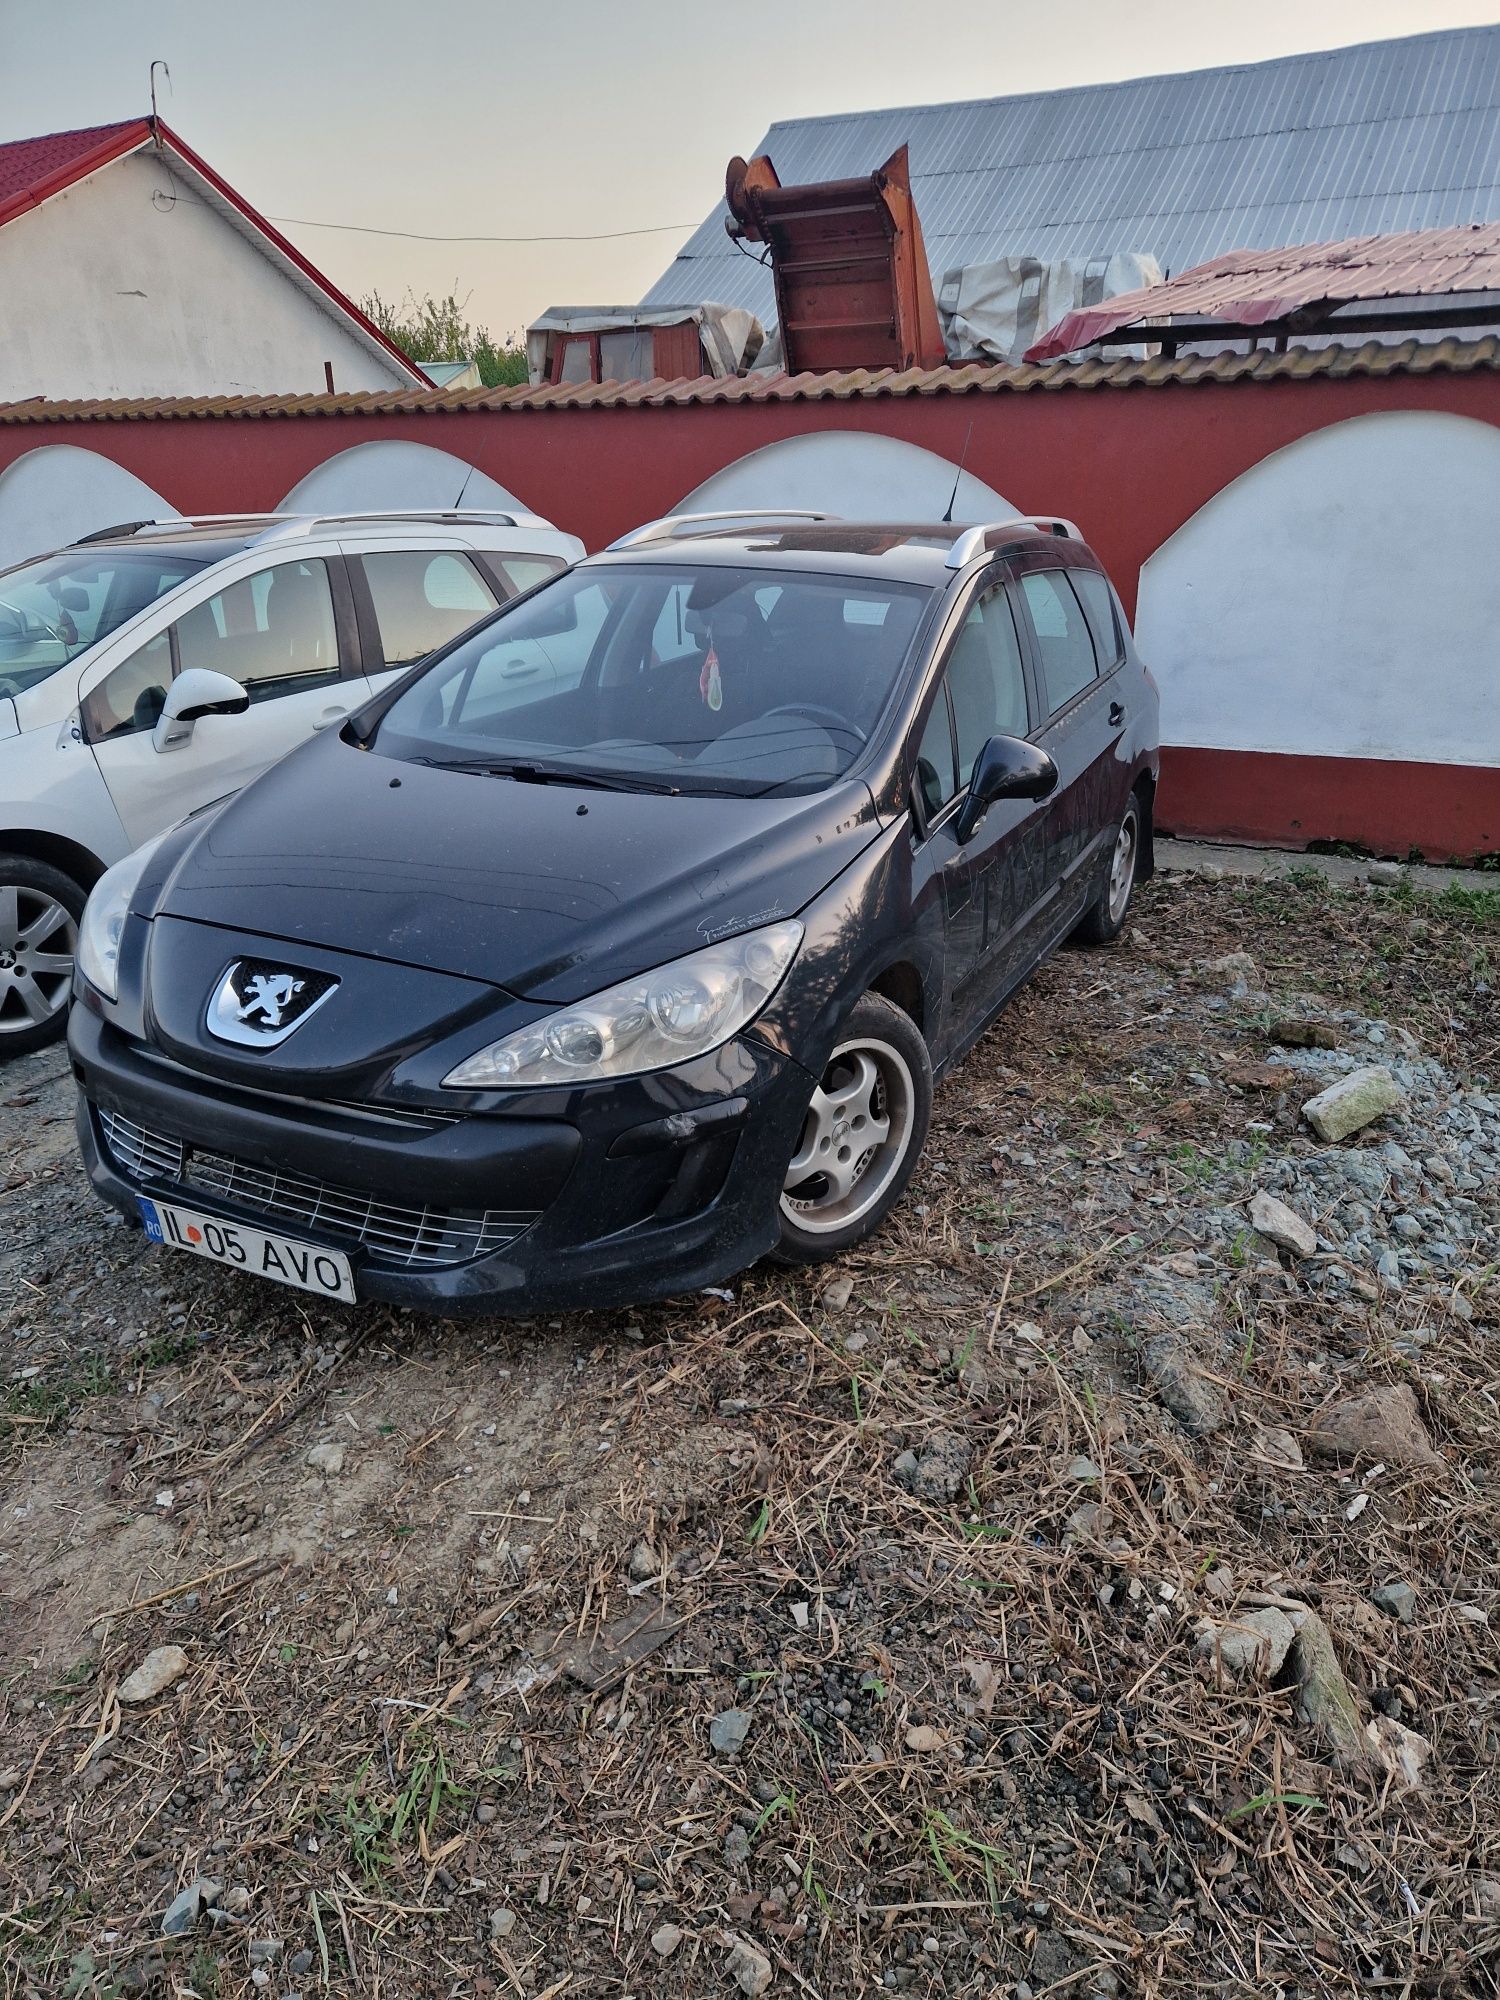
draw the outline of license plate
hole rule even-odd
[[[149,1239],[328,1298],[354,1303],[356,1296],[349,1259],[341,1253],[157,1201],[138,1198],[145,1231]]]

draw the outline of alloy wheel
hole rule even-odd
[[[58,1015],[67,1006],[77,941],[77,922],[65,906],[46,892],[20,884],[0,882],[0,1039],[40,1027]]]
[[[780,1200],[783,1213],[803,1232],[818,1234],[840,1231],[872,1210],[901,1168],[911,1136],[915,1095],[911,1071],[901,1052],[887,1042],[864,1037],[836,1048],[811,1099],[798,1147],[788,1167]]]
[[[1108,914],[1111,924],[1118,925],[1122,920],[1132,892],[1138,852],[1138,819],[1134,808],[1126,812],[1118,833],[1111,861],[1108,891]]]

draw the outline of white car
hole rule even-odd
[[[124,525],[0,573],[0,1060],[40,1047],[63,1032],[78,924],[88,889],[107,866],[197,808],[239,788],[314,732],[336,724],[406,668],[583,555],[582,542],[531,515],[450,511],[324,516],[223,516]],[[506,665],[520,699],[546,674],[567,671],[570,633],[549,658],[519,657]]]

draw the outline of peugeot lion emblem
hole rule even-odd
[[[218,984],[208,1007],[207,1029],[219,1039],[261,1049],[279,1044],[308,1018],[336,989],[339,981],[328,975],[256,961],[240,960],[231,965]]]

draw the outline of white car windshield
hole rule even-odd
[[[529,779],[571,778],[628,789],[754,794],[809,792],[830,784],[859,756],[898,682],[931,592],[920,587],[818,572],[655,563],[635,569],[610,564],[576,569],[495,617],[450,650],[396,699],[379,724],[372,747],[390,756]]]
[[[0,573],[0,698],[23,692],[74,659],[166,592],[204,567],[204,559],[176,552],[80,548],[41,558]]]

